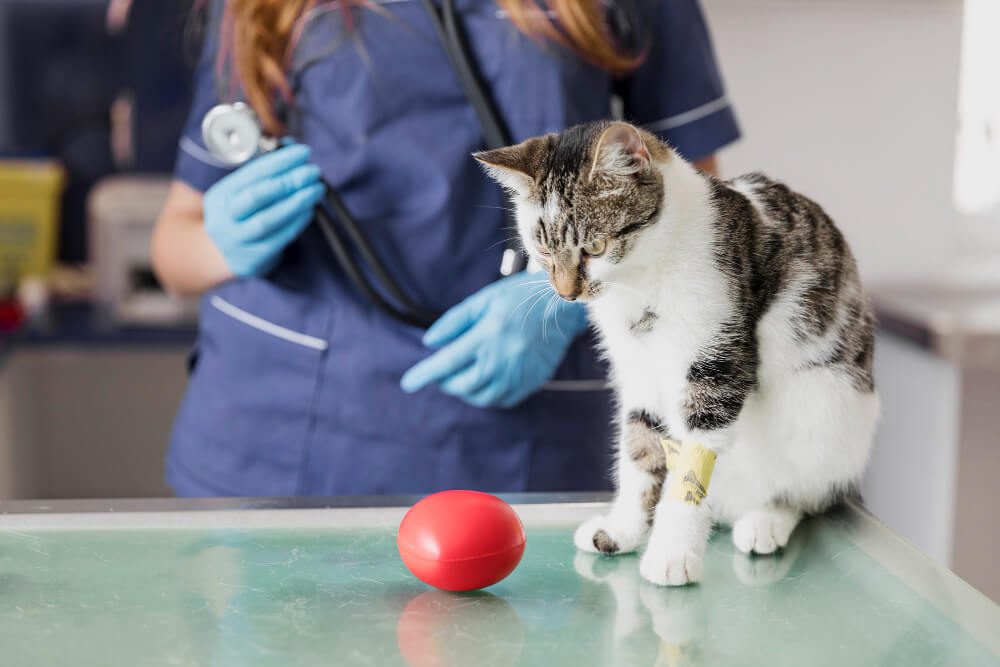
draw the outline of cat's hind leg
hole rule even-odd
[[[648,532],[661,491],[666,472],[666,459],[659,440],[664,431],[661,423],[645,411],[631,411],[623,418],[617,461],[617,494],[608,514],[593,517],[582,524],[574,534],[574,543],[580,550],[608,554],[628,553],[637,550]]]
[[[744,480],[734,479],[732,486],[747,488],[745,479],[752,479],[758,493],[767,493],[731,506],[727,516],[732,522],[732,538],[736,548],[745,553],[770,554],[783,547],[803,515],[821,512],[853,492],[862,476],[871,445],[879,408],[878,398],[873,392],[858,391],[838,370],[819,368],[781,378],[747,408],[741,418],[741,431],[744,445],[729,470],[739,470]]]
[[[753,553],[761,555],[772,554],[786,546],[793,531],[801,519],[803,514],[798,510],[781,504],[775,504],[767,507],[750,511],[735,521],[732,526],[732,537],[734,545],[742,552],[748,554]]]

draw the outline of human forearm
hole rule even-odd
[[[309,147],[299,144],[291,144],[249,162],[225,176],[202,193],[180,181],[174,181],[157,225],[152,244],[153,266],[161,282],[171,291],[182,294],[199,294],[235,276],[263,276],[277,264],[285,247],[294,240],[313,217],[315,207],[325,191],[318,167],[308,162],[310,155]]]
[[[153,267],[159,281],[168,291],[183,295],[198,295],[233,277],[221,253],[206,232],[202,218],[200,193],[182,183],[175,183],[157,222],[151,245]]]
[[[713,176],[719,177],[718,162],[716,154],[712,154],[704,158],[698,160],[694,162],[694,166],[698,169]]]

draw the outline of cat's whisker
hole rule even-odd
[[[561,328],[559,321],[559,317],[560,311],[558,305],[558,301],[554,310],[554,316],[555,325],[561,336],[565,337],[566,335],[564,331]]]
[[[475,207],[480,208],[485,208],[508,211],[512,213],[516,212],[515,209],[507,207],[491,205],[475,205]]]
[[[510,317],[514,317],[521,308],[523,308],[525,303],[533,299],[539,299],[545,296],[546,287],[540,287],[542,288],[537,288],[530,294],[523,299],[521,301],[510,313]],[[526,313],[524,317],[528,317]],[[531,312],[530,309],[526,312]]]
[[[520,308],[529,300],[536,296],[543,294],[546,288],[536,288],[532,292],[519,303],[511,312],[511,317],[513,317]]]
[[[554,292],[550,297],[550,298],[543,315],[543,341],[547,342],[547,326],[549,313],[558,305],[556,300],[559,298]]]
[[[543,307],[542,324],[542,336],[543,342],[547,342],[547,318],[550,306],[551,306],[551,296],[546,302],[544,309]]]
[[[523,332],[525,326],[528,318],[535,307],[543,300],[545,296],[544,291],[541,291],[525,313],[523,320],[522,318],[521,331]]]
[[[483,252],[487,252],[498,246],[502,244],[506,244],[514,240],[516,236],[512,237],[506,238],[492,244],[483,250]]]
[[[543,309],[542,320],[542,336],[543,342],[547,342],[546,330],[547,328],[547,316],[551,302],[551,296],[546,301],[545,305]]]
[[[640,296],[645,300],[651,300],[649,295],[636,288],[616,282],[604,280],[605,281],[601,281],[606,285],[619,288],[630,291]]]

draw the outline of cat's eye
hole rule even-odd
[[[583,246],[582,250],[585,255],[591,257],[598,257],[604,254],[607,248],[607,241],[604,239],[595,239]]]

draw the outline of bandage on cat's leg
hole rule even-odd
[[[653,530],[648,547],[640,564],[640,572],[644,578],[656,584],[677,586],[695,582],[700,579],[711,518],[707,508],[702,503],[707,494],[715,459],[714,451],[693,442],[687,442],[679,446],[673,440],[665,439],[661,443],[669,470],[666,489],[657,507]]]
[[[660,444],[665,456],[666,465],[668,470],[675,470],[677,466],[681,450],[681,443],[670,438],[660,438]]]
[[[671,474],[666,494],[667,497],[692,505],[699,505],[707,495],[716,456],[714,452],[694,442],[686,442],[678,448],[673,440],[663,440],[662,445],[666,455],[668,468]]]
[[[776,505],[749,512],[733,523],[732,530],[732,538],[735,546],[743,553],[754,553],[762,555],[771,554],[786,546],[794,529],[800,521],[802,515],[800,511],[784,505]]]

